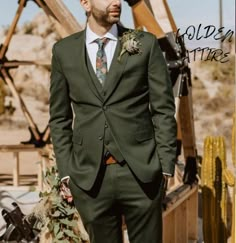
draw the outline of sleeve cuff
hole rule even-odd
[[[61,182],[63,182],[65,180],[70,179],[70,176],[66,176],[62,178],[61,177]]]
[[[172,177],[174,176],[172,174],[163,172],[162,174],[165,175]]]

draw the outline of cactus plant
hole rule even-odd
[[[205,139],[204,144],[204,154],[202,164],[202,189],[203,211],[203,234],[205,243],[227,243],[227,186],[234,186],[234,177],[230,170],[227,169],[226,159],[226,155],[225,142],[223,137],[210,137],[210,136]]]
[[[235,174],[236,172],[236,143],[235,145],[236,137],[236,113],[234,113],[233,120],[232,137],[232,161],[234,166]],[[234,187],[233,194],[232,217],[232,225],[231,230],[232,242],[235,243],[236,241],[235,230],[236,224],[235,226],[236,218],[236,210],[235,206],[236,200],[236,193],[235,186]],[[236,179],[234,178],[230,178],[231,182],[234,182],[234,186],[235,184],[236,186]]]

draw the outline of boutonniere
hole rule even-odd
[[[140,29],[135,29],[137,30],[131,30],[124,32],[122,36],[120,37],[121,45],[121,51],[118,57],[118,61],[120,61],[123,54],[126,52],[130,55],[141,54],[142,52],[140,48],[141,47],[141,43],[139,39],[138,33],[140,32]]]

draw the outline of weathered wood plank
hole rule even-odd
[[[165,37],[165,34],[161,27],[154,17],[152,12],[144,1],[141,1],[132,6],[132,11],[134,18],[139,21],[135,21],[141,26],[146,28],[146,30],[155,35],[156,35],[157,38],[161,38]]]
[[[166,243],[179,243],[175,240],[176,238],[175,224],[176,222],[175,211],[173,211],[167,215],[163,218],[163,242]]]
[[[188,213],[187,204],[187,200],[186,200],[180,204],[175,210],[175,239],[176,243],[187,243],[188,241],[188,219],[187,215]]]
[[[198,190],[196,190],[189,198],[187,202],[188,212],[188,239],[192,241],[196,241],[198,238]]]
[[[192,187],[189,185],[183,185],[181,186],[180,186],[173,191],[168,194],[167,195],[164,201],[165,209],[163,213],[164,217],[176,208],[184,201],[188,199],[197,189],[198,191],[198,187],[197,185],[193,185]]]
[[[166,7],[163,1],[164,0],[145,0],[146,4],[151,7],[151,10],[155,18],[158,22],[160,25],[162,29],[165,33],[172,32],[172,27],[170,23],[170,20],[168,14],[166,10]]]
[[[56,0],[44,0],[44,1],[53,13],[57,19],[57,20],[64,28],[68,34],[72,34],[78,31],[81,31],[82,29],[82,28],[70,11],[68,9],[64,3],[60,0],[54,1]]]
[[[22,145],[24,144],[19,144],[15,145],[0,145],[0,152],[27,152],[42,151],[42,148],[37,148],[32,144]]]
[[[19,154],[18,152],[14,152],[13,154],[14,158],[13,174],[13,186],[17,186],[15,187],[19,186],[19,181],[20,167]]]

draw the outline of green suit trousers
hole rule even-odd
[[[160,176],[157,177],[157,180],[150,183],[142,183],[132,172],[127,163],[122,164],[118,164],[104,165],[102,164],[94,185],[91,190],[86,191],[78,187],[75,181],[70,180],[69,185],[74,199],[75,205],[79,213],[90,238],[90,243],[122,243],[122,215],[124,215],[130,243],[162,243],[162,203],[164,178]]]

